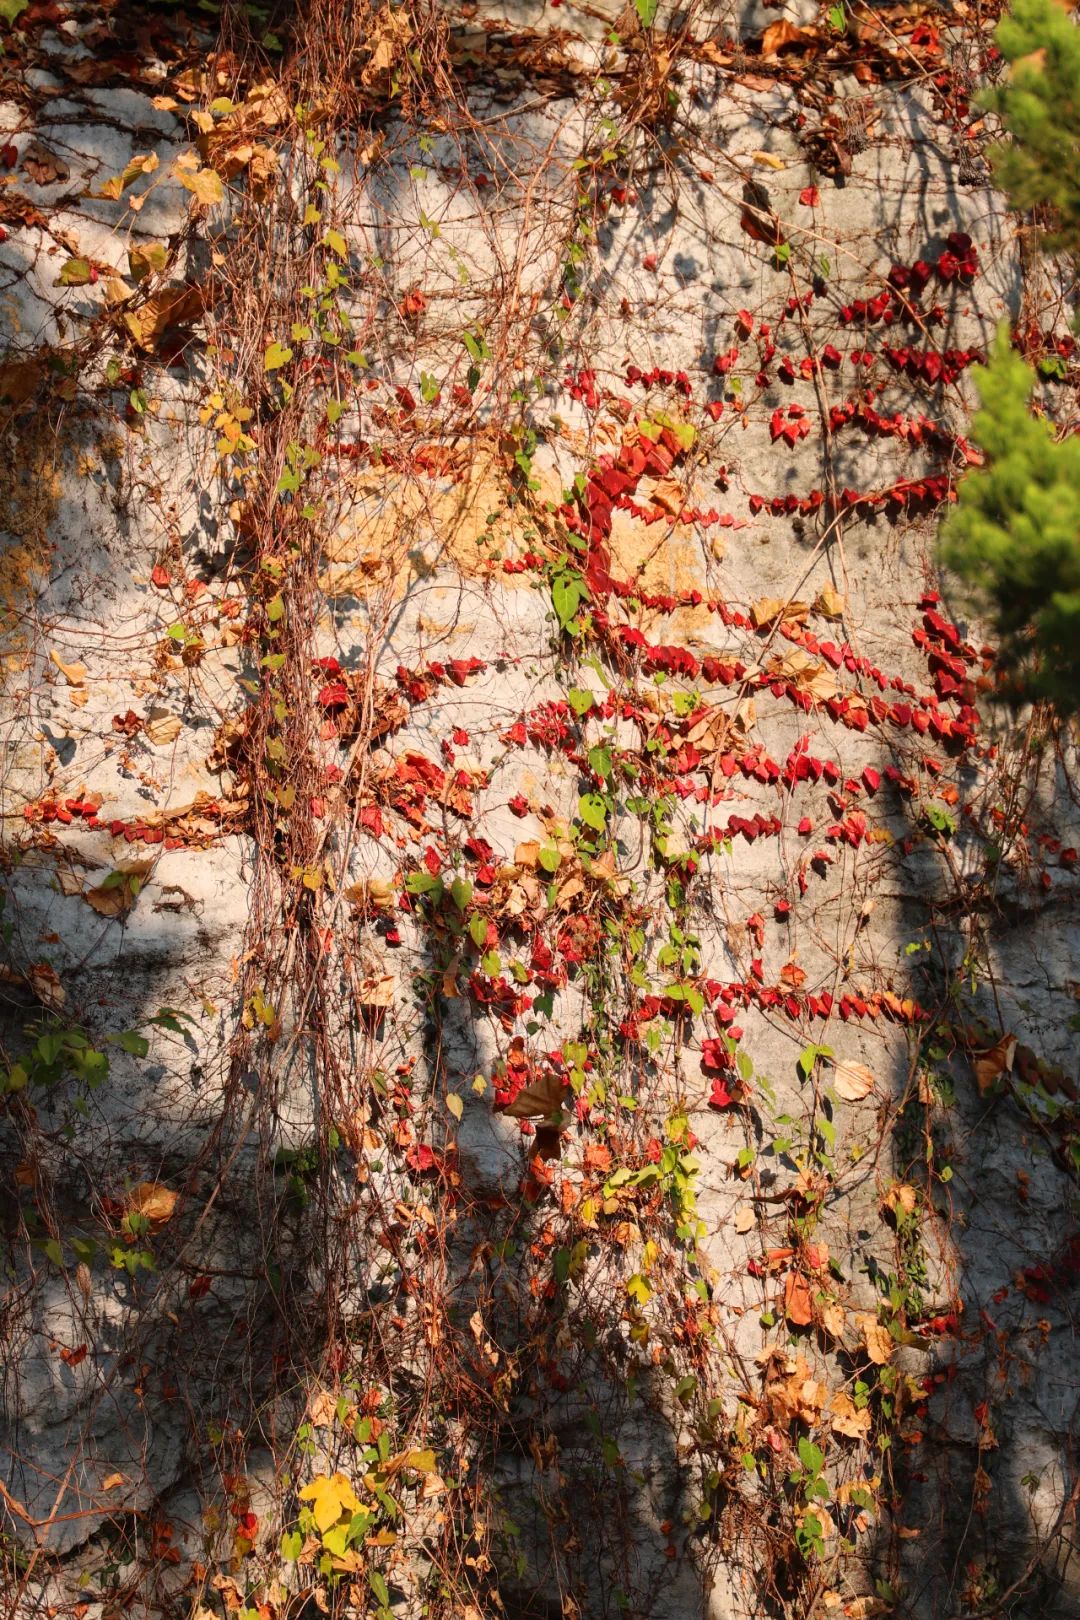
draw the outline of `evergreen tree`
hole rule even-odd
[[[1050,698],[1065,715],[1080,710],[1080,436],[1057,439],[1049,422],[1030,413],[1029,403],[1036,379],[1030,367],[1011,350],[1003,330],[988,365],[973,374],[983,403],[974,423],[975,438],[988,455],[988,467],[968,475],[959,486],[958,505],[944,527],[943,561],[979,590],[1001,636],[1001,654],[1012,694],[1019,698]],[[1080,252],[1080,30],[1055,0],[1015,0],[1012,16],[1001,21],[996,37],[1011,70],[1007,82],[988,94],[985,103],[999,113],[1012,140],[998,144],[992,155],[995,175],[1015,206],[1042,214],[1048,248]]]

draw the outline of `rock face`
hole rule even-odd
[[[992,653],[933,571],[936,521],[969,464],[970,367],[1020,307],[1046,338],[1068,329],[1046,269],[1022,272],[1014,224],[988,182],[969,96],[988,59],[972,19],[865,6],[846,28],[813,4],[647,15],[533,6],[352,14],[326,3],[261,61],[153,8],[32,5],[14,27],[0,121],[5,447],[5,946],[3,1550],[14,1615],[89,1600],[97,1613],[294,1612],[306,1600],[407,1614],[686,1615],[1074,1612],[1077,1005],[1077,802],[1069,752],[985,703]],[[320,108],[312,62],[345,74]]]

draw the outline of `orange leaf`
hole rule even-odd
[[[813,1321],[813,1305],[811,1293],[806,1280],[801,1274],[793,1272],[788,1274],[785,1285],[784,1302],[784,1312],[789,1323],[796,1326],[807,1326]]]

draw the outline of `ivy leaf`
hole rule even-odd
[[[580,575],[568,569],[555,574],[552,585],[552,600],[561,628],[565,630],[574,617],[585,595],[584,583]]]
[[[347,244],[343,235],[337,229],[329,228],[324,235],[323,244],[331,249],[339,258],[344,259],[348,256]]]
[[[143,1036],[132,1030],[129,1030],[110,1035],[108,1039],[127,1053],[139,1057],[147,1057],[149,1050],[149,1041]]]
[[[450,891],[451,897],[460,912],[464,912],[472,897],[473,891],[473,883],[468,879],[459,877],[453,881]]]
[[[293,349],[283,345],[275,340],[267,348],[264,354],[264,373],[276,370],[287,364],[293,357]]]
[[[177,177],[185,188],[190,191],[201,205],[209,207],[221,203],[224,197],[224,187],[220,176],[213,168],[203,168],[193,173],[180,167],[177,171]]]
[[[89,284],[92,279],[92,269],[89,261],[84,258],[69,258],[61,267],[57,280],[57,284],[67,286],[79,286]]]
[[[634,0],[635,8],[640,22],[643,28],[649,28],[655,19],[658,9],[659,0]]]
[[[599,794],[591,793],[580,796],[578,804],[578,811],[580,819],[589,827],[601,833],[605,830],[607,815],[607,805],[605,801]]]

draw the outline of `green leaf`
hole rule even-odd
[[[440,898],[443,891],[443,883],[441,878],[426,872],[419,871],[411,873],[407,876],[405,886],[408,893],[415,896],[420,896],[438,891]]]
[[[588,761],[590,767],[596,775],[606,780],[611,775],[612,767],[612,761],[610,749],[607,745],[596,745],[589,750]]]
[[[608,810],[607,803],[601,795],[594,793],[588,793],[580,797],[578,803],[578,810],[579,818],[589,827],[598,832],[603,832],[605,828]]]
[[[798,1446],[798,1454],[804,1468],[808,1473],[815,1476],[820,1473],[824,1465],[824,1456],[821,1449],[804,1436],[799,1439]]]
[[[129,1030],[108,1036],[110,1042],[120,1047],[123,1051],[138,1057],[146,1057],[149,1051],[149,1041],[143,1036],[134,1031]]]
[[[650,28],[657,15],[659,0],[634,0],[636,12],[643,28]]]
[[[279,369],[290,361],[293,357],[293,349],[283,345],[275,340],[266,349],[264,355],[264,373]]]
[[[323,245],[327,246],[340,258],[344,260],[348,255],[347,245],[344,236],[337,230],[329,227],[323,238]]]
[[[29,0],[0,0],[0,20],[11,26],[21,14],[28,6]]]
[[[465,878],[459,877],[452,882],[450,890],[451,897],[460,912],[464,912],[473,896],[473,885],[471,881]]]
[[[303,1537],[299,1531],[292,1531],[282,1535],[280,1545],[280,1551],[282,1558],[289,1562],[294,1562],[298,1560],[303,1546]]]
[[[555,575],[552,584],[552,600],[561,628],[565,630],[574,617],[586,593],[584,582],[580,575],[571,570],[565,569]]]
[[[369,1585],[378,1603],[384,1607],[389,1606],[389,1590],[385,1579],[380,1572],[373,1570],[369,1572]]]
[[[592,707],[594,702],[593,695],[590,691],[578,688],[571,688],[567,695],[570,706],[574,713],[580,717],[587,713]]]
[[[61,268],[57,280],[58,284],[68,286],[81,286],[91,282],[91,266],[88,260],[84,258],[68,258]]]
[[[477,949],[483,949],[486,945],[488,924],[486,918],[481,915],[477,914],[469,919],[468,927],[470,936]]]

